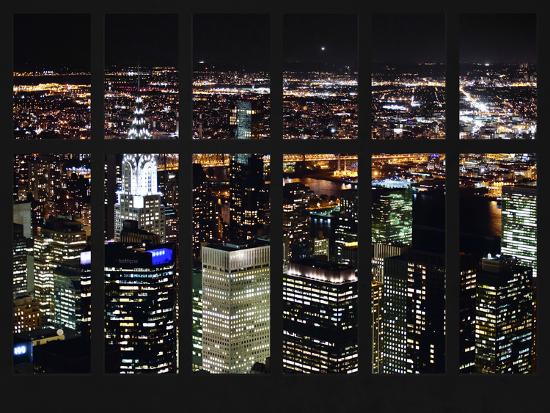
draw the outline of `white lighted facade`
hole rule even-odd
[[[230,124],[236,126],[235,135],[235,139],[252,139],[252,130],[251,126],[252,120],[252,116],[256,112],[252,109],[252,105],[250,101],[238,101],[235,108],[233,109],[230,120]]]
[[[121,188],[117,193],[118,201],[115,205],[115,239],[119,242],[124,220],[132,220],[137,222],[139,228],[158,235],[163,243],[165,239],[165,220],[164,209],[161,203],[161,194],[158,190],[157,177],[157,157],[153,154],[124,154],[122,161],[121,171],[122,179]],[[141,98],[137,97],[132,125],[128,134],[128,139],[147,139],[151,136],[146,127],[141,104]]]
[[[213,244],[202,247],[202,368],[211,373],[249,373],[255,362],[265,362],[270,353],[270,245],[257,245]]]
[[[503,188],[502,229],[501,252],[503,255],[507,255],[515,257],[519,263],[533,269],[533,277],[537,277],[537,220],[536,197],[536,187],[522,187],[514,186]]]
[[[23,234],[23,226],[18,224],[14,224],[13,254],[12,263],[12,279],[13,293],[14,297],[21,295],[26,294],[28,288],[27,275],[27,240]]]
[[[384,258],[399,256],[407,251],[408,246],[404,245],[395,245],[376,243],[373,246],[371,289],[371,301],[372,323],[372,370],[373,374],[379,373],[380,367],[380,342],[382,334],[380,329],[381,319],[381,306],[384,282]]]
[[[91,272],[83,270],[79,265],[72,266],[66,265],[61,265],[54,270],[54,325],[64,330],[68,329],[76,332],[80,332],[84,329],[84,325],[89,326],[91,314],[90,314],[91,280]]]
[[[42,322],[53,322],[54,316],[54,270],[60,265],[66,262],[79,259],[81,251],[83,251],[86,245],[86,235],[79,225],[71,221],[61,220],[52,225],[48,223],[43,227],[38,228],[34,241],[34,296],[39,303]]]

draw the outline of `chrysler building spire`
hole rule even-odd
[[[164,209],[161,203],[161,194],[158,190],[157,179],[157,158],[155,154],[124,154],[121,167],[122,183],[121,188],[117,193],[118,201],[115,205],[115,240],[119,239],[125,220],[132,220],[137,222],[139,228],[158,235],[164,242],[165,230],[165,224]],[[134,116],[128,134],[128,139],[150,139],[151,135],[147,128],[144,112],[142,99],[139,95],[136,99],[136,106],[134,110]]]
[[[130,128],[128,132],[128,139],[151,139],[151,134],[148,129],[144,114],[143,101],[141,96],[137,96],[135,103],[135,107],[133,113],[133,117]]]

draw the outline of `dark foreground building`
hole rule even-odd
[[[123,374],[176,372],[176,349],[175,308],[176,304],[175,285],[175,253],[169,245],[156,246],[152,248],[136,247],[118,243],[106,244],[105,270],[106,308],[106,320],[105,333],[107,352],[118,355],[117,361],[106,366],[110,372]]]
[[[353,373],[358,371],[357,313],[357,274],[352,266],[308,258],[290,263],[283,279],[283,371],[294,373]]]

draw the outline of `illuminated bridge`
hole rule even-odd
[[[357,161],[359,157],[355,154],[285,154],[283,158],[284,162],[309,162],[332,161]],[[193,157],[193,163],[199,163],[205,167],[214,167],[229,166],[230,158],[230,154],[195,154]],[[379,154],[373,155],[373,159],[380,160],[388,159],[397,160],[412,160],[417,158],[419,154]]]

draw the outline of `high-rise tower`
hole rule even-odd
[[[136,221],[139,228],[160,236],[161,242],[165,242],[165,223],[164,208],[161,203],[161,194],[158,190],[157,181],[157,157],[153,154],[124,154],[122,161],[121,169],[122,181],[121,188],[117,193],[118,201],[115,205],[115,240],[119,240],[124,220]],[[150,139],[151,135],[147,128],[142,105],[142,100],[139,96],[136,100],[136,107],[134,111],[134,117],[128,135],[128,139]]]
[[[334,218],[332,226],[332,238],[330,248],[330,254],[332,261],[342,264],[357,265],[358,237],[358,202],[357,191],[354,189],[349,189],[342,192],[339,211]]]
[[[111,243],[106,245],[105,256],[105,328],[106,352],[113,357],[112,364],[107,365],[108,371],[121,374],[160,373],[172,373],[177,371],[176,344],[177,333],[175,324],[176,316],[176,300],[175,279],[176,275],[174,250],[168,245],[157,245],[153,249],[129,246],[121,243]]]
[[[536,188],[529,186],[514,186],[503,188],[502,231],[501,251],[503,255],[509,255],[515,257],[521,264],[533,269],[533,277],[537,277],[537,221],[536,198]]]
[[[414,250],[410,250],[400,256],[385,258],[384,263],[384,282],[380,310],[380,362],[379,372],[385,374],[440,373],[444,371],[445,317],[445,267],[443,255]]]
[[[219,210],[216,204],[216,200],[212,192],[212,189],[202,165],[194,163],[193,166],[193,218],[193,258],[198,261],[201,256],[201,246],[205,243],[215,239],[218,235],[218,229],[221,219]]]
[[[80,258],[80,254],[84,249],[86,245],[86,236],[81,224],[65,217],[57,217],[48,219],[41,227],[37,228],[34,241],[34,296],[38,301],[40,305],[40,313],[44,322],[53,322],[54,312],[54,270],[60,265],[72,260]]]
[[[252,120],[252,115],[256,113],[252,108],[251,102],[239,100],[236,105],[232,112],[230,120],[230,124],[236,126],[235,131],[235,139],[252,139],[252,130],[251,126]]]
[[[482,258],[481,270],[478,276],[476,288],[475,329],[475,365],[478,373],[528,373],[532,372],[534,352],[534,334],[535,330],[533,308],[533,285],[532,268],[521,264],[521,260],[508,256]]]
[[[264,174],[264,168],[262,156],[257,154],[237,154],[232,156],[230,170],[230,186],[231,190],[230,201],[230,241],[237,243],[247,242],[255,237],[263,219],[262,215],[266,209],[268,202],[263,195],[262,189],[265,185],[263,180]]]
[[[255,362],[265,362],[270,353],[270,246],[261,240],[245,244],[209,244],[202,247],[202,368],[211,373],[248,373]]]
[[[291,373],[353,373],[358,371],[357,301],[357,275],[354,267],[348,264],[342,264],[309,258],[291,262],[283,276],[283,371]]]
[[[372,267],[371,277],[372,343],[372,371],[376,374],[380,372],[381,366],[381,344],[383,333],[381,328],[382,316],[381,306],[384,292],[384,283],[385,259],[405,254],[412,243],[412,222],[413,196],[409,181],[402,181],[386,180],[373,184],[372,225]]]

